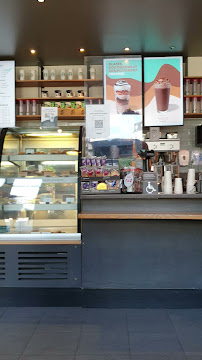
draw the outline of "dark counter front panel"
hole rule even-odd
[[[202,289],[202,221],[168,220],[82,220],[82,287],[92,289]]]

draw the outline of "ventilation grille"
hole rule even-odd
[[[39,281],[46,280],[44,281],[53,280],[68,280],[68,252],[18,252],[18,280],[41,280]]]
[[[5,252],[0,252],[0,280],[5,280]]]

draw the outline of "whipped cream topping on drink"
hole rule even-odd
[[[117,110],[118,113],[122,113],[126,111],[129,107],[129,102],[131,86],[129,83],[124,80],[118,80],[114,86],[115,97]]]
[[[165,78],[159,78],[161,79],[157,79],[154,83],[155,88],[156,87],[160,86],[161,87],[165,87],[163,86],[168,87],[172,86],[171,85],[169,80]]]

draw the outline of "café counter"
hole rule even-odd
[[[202,269],[201,265],[202,243],[202,194],[186,195],[158,195],[124,194],[101,194],[97,195],[81,195],[81,211],[79,215],[82,229],[82,267],[83,287],[92,289],[202,289]]]

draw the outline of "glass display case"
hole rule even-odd
[[[1,160],[0,175],[0,234],[74,234],[78,232],[77,214],[78,208],[78,170],[79,148],[79,127],[70,129],[69,127],[62,130],[46,130],[40,129],[39,133],[34,129],[24,129],[20,128],[10,129],[5,136]]]

